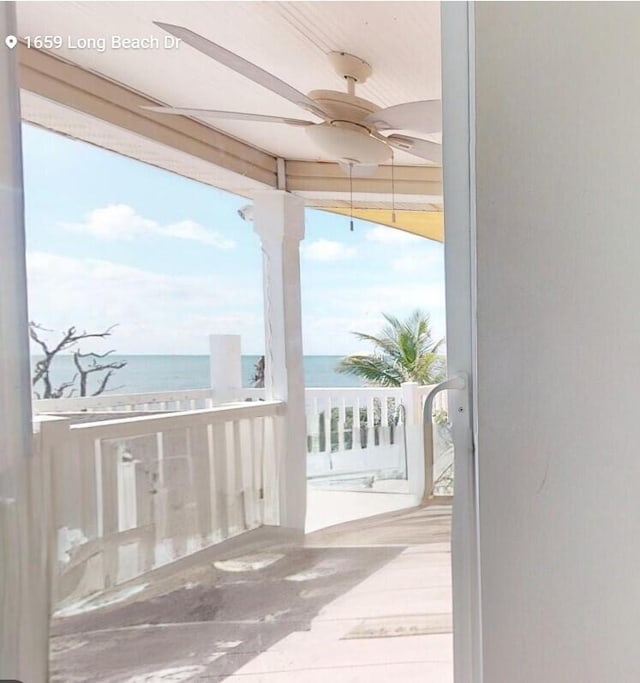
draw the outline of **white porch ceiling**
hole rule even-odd
[[[384,107],[416,100],[441,97],[439,6],[438,2],[363,2],[18,2],[18,36],[62,35],[64,46],[48,53],[91,74],[98,75],[147,99],[169,105],[244,111],[301,118],[312,116],[292,104],[183,44],[179,49],[115,50],[82,50],[72,47],[79,37],[108,39],[113,35],[135,38],[154,36],[162,43],[166,33],[152,24],[154,20],[184,25],[264,68],[303,92],[315,89],[345,90],[345,83],[335,74],[325,55],[331,51],[347,51],[371,63],[374,74],[355,93]],[[55,103],[35,87],[35,94],[22,98],[26,120],[245,195],[264,184],[264,179],[247,178],[236,168],[205,171],[210,162],[194,158],[192,169],[185,149],[173,151],[171,144],[161,145],[110,121],[106,123],[68,108],[74,105],[60,97]],[[308,139],[305,130],[278,124],[200,119],[204,130],[218,130],[274,157],[298,161],[325,162]],[[344,200],[346,186],[310,187],[311,181],[296,191],[312,200]],[[438,205],[440,192],[433,186],[440,181],[437,169],[429,169],[430,186],[422,192],[409,191],[417,203]],[[381,181],[374,187],[361,182],[355,190],[371,201],[384,201],[388,192]],[[399,151],[394,157],[399,166],[428,168],[429,164]],[[146,118],[164,123],[168,117],[145,113]]]

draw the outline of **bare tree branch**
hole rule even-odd
[[[109,380],[113,374],[114,370],[111,368],[103,378],[98,390],[93,393],[92,396],[96,396],[103,393],[105,391],[107,384]]]
[[[78,348],[73,354],[74,363],[78,371],[70,382],[64,382],[55,389],[52,385],[50,374],[53,361],[61,352],[72,348],[85,339],[104,339],[110,336],[117,325],[112,325],[102,332],[92,333],[85,331],[79,333],[76,327],[72,326],[62,333],[62,337],[55,346],[50,346],[39,332],[52,332],[39,324],[32,321],[30,325],[30,339],[43,350],[44,357],[35,363],[32,381],[33,387],[40,381],[44,386],[43,391],[34,393],[39,398],[59,398],[63,396],[64,392],[75,384],[76,380],[80,377],[80,396],[87,396],[87,379],[90,373],[108,371],[95,395],[103,392],[113,372],[126,366],[126,361],[117,361],[101,364],[98,359],[105,358],[114,352],[114,349],[102,354],[96,352],[82,353]],[[91,360],[88,367],[84,367],[79,360],[83,358]],[[72,396],[76,389],[72,389],[68,396]]]
[[[73,386],[77,378],[77,373],[71,381],[66,382],[62,383],[59,387],[52,391],[52,395],[49,397],[55,399],[62,398],[66,389]]]
[[[114,392],[122,389],[126,386],[124,385],[118,385],[114,387],[112,387],[111,386],[110,391]]]
[[[91,357],[96,358],[104,358],[116,352],[113,349],[101,354],[94,352],[83,353],[78,349],[74,354],[81,358],[87,358]]]
[[[94,396],[101,394],[105,391],[109,380],[115,370],[121,369],[126,366],[126,361],[113,361],[109,363],[98,363],[97,359],[106,357],[113,353],[113,349],[103,354],[93,353],[82,353],[78,350],[73,355],[74,364],[78,370],[80,377],[80,396],[87,396],[87,386],[89,375],[93,373],[107,371],[100,384],[97,391],[92,394]],[[82,365],[81,358],[90,358],[91,361],[88,367]]]

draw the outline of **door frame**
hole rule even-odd
[[[476,354],[477,343],[476,270],[475,93],[475,8],[473,2],[441,2],[443,143],[443,179],[445,234],[445,264],[448,376],[463,374],[467,379],[467,390],[455,392],[450,403],[455,451],[455,492],[453,504],[452,549],[454,648],[454,673],[456,683],[482,683],[481,568],[479,535],[477,377]]]

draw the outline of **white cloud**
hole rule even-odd
[[[340,315],[345,311],[358,317],[374,315],[378,316],[383,312],[387,312],[401,316],[417,308],[421,308],[428,312],[444,308],[445,299],[444,282],[422,284],[416,282],[415,284],[409,283],[381,285],[367,285],[363,283],[358,286],[351,286],[346,290],[319,291],[315,289],[307,292],[308,299],[319,303]]]
[[[303,299],[303,328],[305,353],[330,355],[357,352],[367,348],[350,333],[354,331],[377,333],[384,324],[382,313],[388,313],[403,318],[416,309],[421,309],[430,314],[434,338],[439,339],[445,335],[445,296],[443,283],[433,284],[397,284],[368,286],[364,284],[339,291],[316,288],[308,289]]]
[[[434,271],[437,272],[439,279],[443,279],[444,256],[441,252],[425,251],[422,250],[396,258],[391,261],[391,266],[393,270],[401,273],[416,273],[428,276],[433,276]]]
[[[234,242],[194,221],[186,220],[171,224],[161,225],[156,221],[142,217],[130,206],[123,204],[113,204],[105,207],[97,208],[85,215],[85,220],[80,223],[61,222],[60,226],[70,231],[91,235],[99,239],[112,240],[130,240],[147,235],[159,235],[195,241],[222,249],[228,249],[235,246]]]
[[[425,238],[407,232],[396,228],[381,226],[376,226],[366,232],[366,239],[373,242],[386,245],[401,245],[418,244],[423,243]]]
[[[339,242],[324,239],[320,239],[303,245],[301,250],[303,255],[310,260],[322,262],[333,262],[346,260],[352,257],[356,254],[355,248],[347,246]]]
[[[64,222],[60,223],[61,227],[71,231],[89,234],[100,239],[130,239],[157,230],[157,222],[145,219],[137,214],[134,209],[126,205],[118,204],[96,209],[85,215],[85,221],[81,223],[72,223]]]
[[[91,348],[100,352],[112,347],[123,353],[207,353],[207,338],[210,333],[235,333],[243,335],[243,353],[262,353],[264,334],[262,319],[262,293],[259,273],[252,281],[240,276],[234,281],[214,275],[176,276],[147,271],[102,260],[73,258],[42,252],[32,252],[27,257],[30,318],[48,329],[60,330],[75,324],[80,329],[101,330],[113,324],[119,324],[104,348],[97,344]]]
[[[30,317],[50,329],[60,330],[72,325],[89,330],[101,330],[114,323],[119,325],[104,347],[92,344],[92,350],[103,351],[113,348],[122,353],[207,353],[209,333],[241,334],[243,353],[262,353],[264,342],[262,280],[260,271],[248,273],[241,269],[235,274],[169,275],[99,259],[75,258],[42,252],[28,253],[29,299]],[[385,285],[366,285],[366,278],[345,284],[324,285],[314,284],[303,290],[303,332],[305,354],[341,354],[362,350],[362,344],[350,333],[354,330],[376,332],[383,323],[381,313],[386,312],[402,317],[418,307],[431,313],[435,338],[444,336],[444,286],[442,282],[419,282],[423,278],[416,277]]]
[[[232,248],[236,245],[233,241],[225,238],[218,233],[208,229],[198,223],[189,220],[185,220],[172,224],[168,225],[159,229],[160,234],[178,238],[197,241],[222,249],[227,249]]]

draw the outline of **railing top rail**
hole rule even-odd
[[[76,397],[56,399],[40,399],[33,402],[36,409],[41,412],[47,410],[62,410],[79,407],[85,408],[98,408],[133,404],[174,402],[213,397],[212,389],[193,389],[176,391],[135,393],[129,394],[106,394],[94,397]]]
[[[76,424],[69,428],[79,435],[94,438],[106,439],[138,436],[193,426],[201,426],[238,420],[283,415],[286,403],[279,401],[248,402],[228,404],[209,409],[149,415]]]
[[[226,396],[234,396],[236,401],[245,398],[262,398],[266,390],[258,388],[242,388],[219,394],[211,389],[199,389],[121,394],[109,394],[93,397],[77,397],[57,399],[40,399],[33,402],[35,413],[58,412],[71,412],[81,410],[107,409],[127,406],[156,405],[179,403],[195,400],[210,399],[216,400],[216,398],[224,400]],[[306,387],[307,396],[319,398],[324,397],[391,397],[398,398],[402,396],[402,388],[398,387]],[[428,393],[430,386],[421,386],[416,389],[421,393]]]
[[[327,394],[342,394],[349,395],[353,394],[392,395],[400,395],[403,390],[399,387],[308,387],[304,390],[308,393]]]

